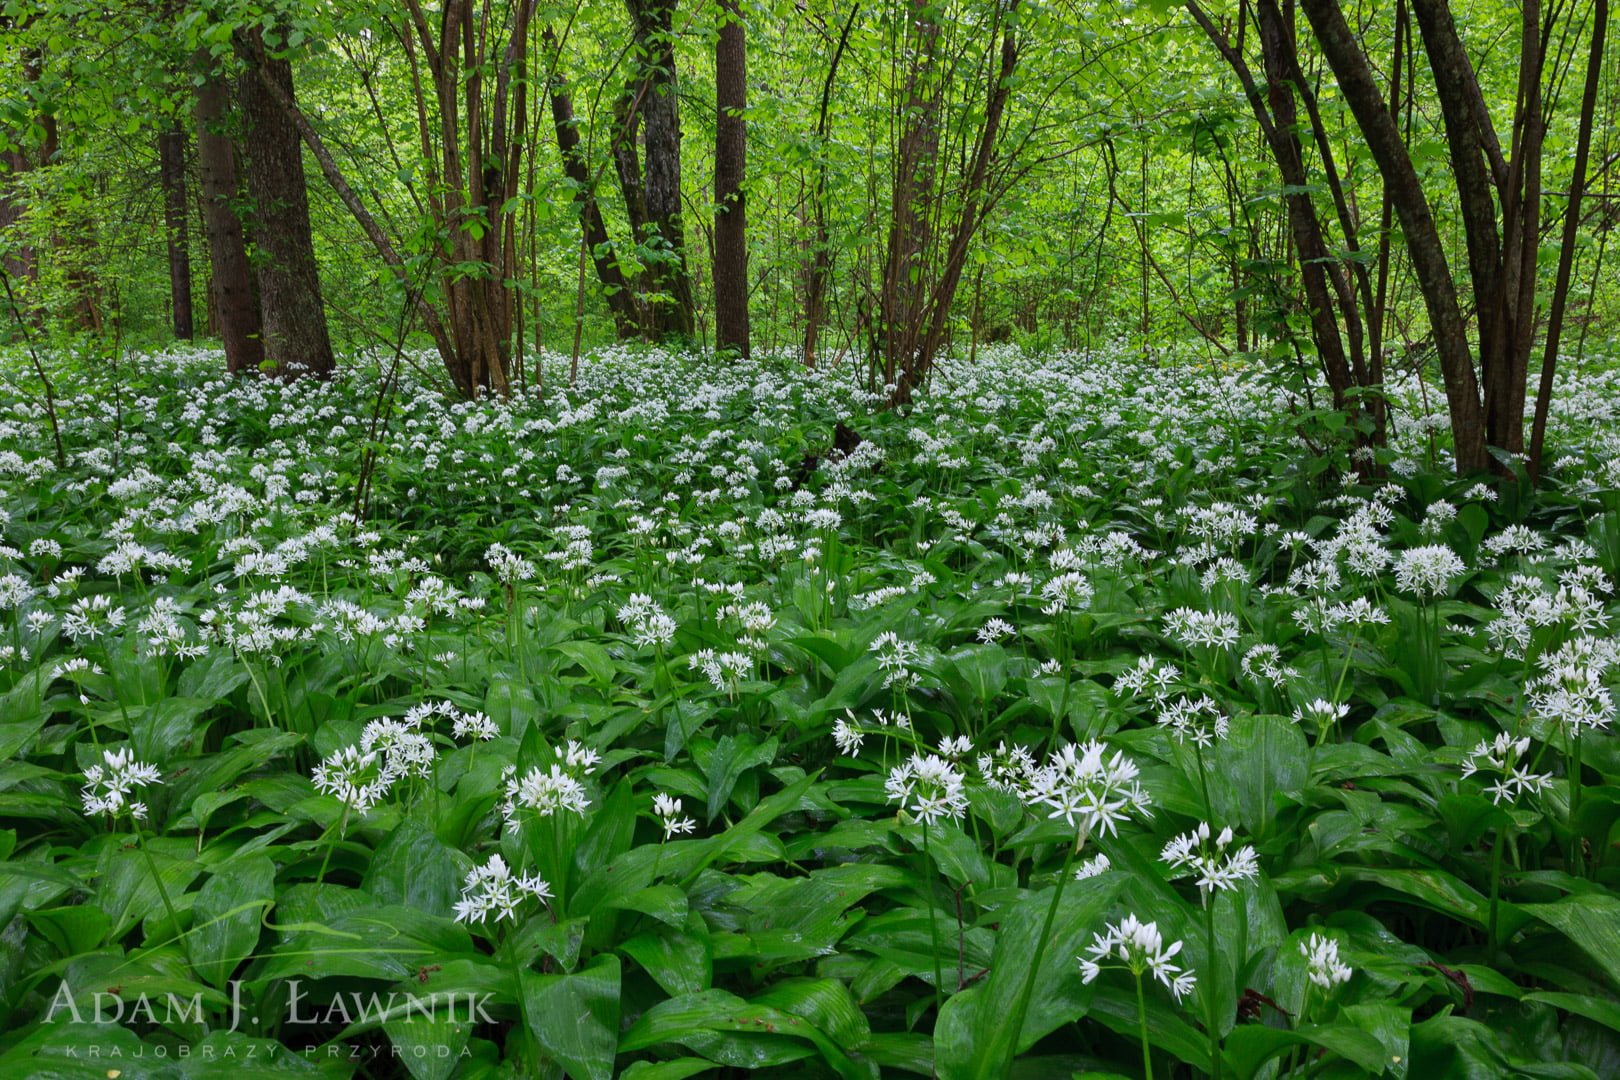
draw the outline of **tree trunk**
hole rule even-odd
[[[210,254],[212,298],[226,357],[227,371],[232,374],[257,373],[264,357],[259,307],[246,254],[243,228],[236,209],[240,196],[235,160],[234,140],[228,130],[231,90],[223,75],[209,73],[198,91],[194,115],[198,126],[197,149],[205,231]]]
[[[25,127],[21,130],[8,130],[0,136],[0,188],[0,234],[10,230],[19,224],[27,209],[26,202],[15,189],[17,179],[36,168],[36,160],[27,147],[29,140]],[[32,244],[14,242],[7,245],[3,263],[5,272],[12,279],[22,282],[34,282],[38,272],[37,254]],[[38,80],[42,63],[39,48],[31,47],[24,52],[22,63],[25,81],[31,84]],[[3,24],[21,30],[28,25],[30,16],[6,17]],[[24,312],[15,312],[20,318]],[[46,160],[42,153],[40,161]]]
[[[581,146],[567,79],[561,73],[558,61],[558,40],[548,26],[542,34],[553,60],[553,73],[549,89],[552,119],[564,173],[573,189],[575,206],[580,217],[582,241],[588,249],[620,339],[634,338],[644,332],[643,320],[632,285],[623,276],[595,195],[592,177]]]
[[[259,77],[244,77],[239,91],[247,137],[246,176],[252,214],[253,268],[257,279],[266,356],[286,379],[307,375],[328,377],[336,366],[328,332],[312,238],[300,136],[287,115],[267,91],[263,82],[272,81],[293,101],[292,71],[288,60],[273,58],[257,42],[251,62],[263,66]]]
[[[1554,287],[1550,305],[1529,454],[1529,471],[1532,481],[1539,479],[1551,397],[1572,272],[1598,95],[1603,75],[1603,62],[1608,21],[1608,0],[1595,0],[1586,74],[1578,121],[1577,142]]]
[[[715,151],[716,213],[714,237],[714,270],[716,345],[718,351],[732,351],[744,357],[750,356],[749,297],[744,180],[746,164],[746,45],[739,0],[721,0],[723,22],[716,46],[716,147]]]
[[[1390,113],[1365,54],[1345,20],[1336,0],[1299,0],[1381,174],[1401,225],[1419,286],[1423,296],[1441,366],[1451,421],[1457,470],[1463,474],[1487,467],[1485,420],[1466,327],[1441,239],[1418,177],[1394,117]],[[1444,74],[1436,70],[1437,81],[1444,83]]]
[[[640,112],[645,138],[645,196],[648,225],[662,248],[648,277],[660,297],[653,312],[658,336],[690,339],[695,333],[694,300],[686,257],[683,219],[681,209],[681,137],[679,101],[675,66],[673,18],[676,0],[627,0],[641,62],[641,78],[647,80],[647,92],[641,96]]]
[[[909,17],[904,61],[908,66],[892,187],[891,214],[885,265],[879,301],[885,382],[899,385],[899,372],[915,364],[918,343],[923,330],[926,258],[931,242],[931,214],[938,161],[941,96],[938,73],[939,11],[922,0],[908,0]]]
[[[194,336],[194,320],[190,258],[187,177],[185,165],[185,130],[177,124],[159,133],[160,181],[164,197],[166,246],[170,286],[172,333],[177,340],[192,340]]]

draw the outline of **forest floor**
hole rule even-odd
[[[328,384],[226,379],[219,355],[200,349],[57,374],[62,464],[24,367],[0,391],[0,1075],[207,1076],[221,1068],[417,1076],[685,1077],[732,1065],[776,1076],[1007,1076],[1134,1075],[1146,1068],[1240,1076],[1620,1076],[1619,748],[1610,730],[1620,651],[1612,631],[1620,553],[1620,365],[1571,374],[1556,400],[1545,490],[1456,479],[1446,470],[1443,398],[1411,382],[1395,388],[1391,442],[1372,481],[1347,471],[1339,420],[1260,371],[1100,352],[1036,356],[995,348],[944,367],[913,410],[895,415],[852,373],[608,349],[587,358],[570,389],[567,357],[548,357],[545,385],[500,402],[448,403],[406,369],[397,388],[361,367]]]

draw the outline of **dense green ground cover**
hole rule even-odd
[[[1620,563],[1620,377],[1572,370],[1554,409],[1555,464],[1543,495],[1452,479],[1420,386],[1404,387],[1383,481],[1342,471],[1330,419],[1258,375],[1123,358],[994,352],[948,368],[909,415],[878,414],[852,376],[763,363],[722,368],[645,351],[594,356],[571,391],[558,359],[545,396],[449,405],[408,378],[380,411],[377,375],[353,370],[331,384],[223,380],[210,353],[148,357],[59,377],[65,467],[20,373],[0,395],[0,1076],[276,1075],[676,1077],[749,1069],[781,1077],[1128,1075],[1598,1077],[1620,1073],[1620,902],[1612,834],[1620,808],[1620,756],[1610,731],[1619,653],[1611,628]]]

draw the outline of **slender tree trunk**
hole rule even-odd
[[[24,130],[9,130],[0,135],[0,143],[5,147],[0,152],[0,232],[12,230],[20,223],[27,208],[26,201],[17,189],[17,180],[36,168],[36,160],[27,147],[29,139]],[[15,281],[32,282],[38,276],[37,254],[32,244],[15,242],[15,238],[7,247],[4,259],[4,272]],[[29,48],[22,59],[24,78],[29,83],[36,82],[40,75],[41,57],[38,48]],[[29,16],[6,17],[1,25],[13,26],[20,31],[28,25]]]
[[[549,26],[542,34],[553,59],[553,73],[549,88],[552,119],[563,170],[573,189],[575,206],[580,216],[582,241],[588,249],[619,337],[625,339],[636,337],[643,332],[642,320],[631,283],[624,278],[593,189],[593,180],[581,146],[567,79],[562,75],[557,62],[559,43]]]
[[[198,90],[194,116],[198,126],[197,149],[205,231],[210,255],[212,300],[225,353],[227,369],[231,374],[257,373],[264,357],[259,306],[246,253],[243,227],[236,208],[241,198],[236,168],[234,140],[228,130],[231,89],[223,74],[210,73]]]
[[[1602,80],[1608,18],[1608,0],[1594,0],[1588,62],[1578,120],[1577,143],[1566,208],[1555,283],[1550,305],[1529,453],[1529,471],[1532,481],[1539,480],[1551,397],[1575,255],[1597,100]]]
[[[749,292],[744,181],[746,166],[746,44],[739,0],[720,0],[723,20],[716,46],[716,147],[715,152],[716,212],[714,232],[714,270],[716,350],[731,351],[746,357],[750,355]]]
[[[177,124],[159,133],[160,181],[164,196],[166,241],[171,300],[172,333],[177,340],[192,340],[194,336],[194,320],[189,242],[188,194],[185,155],[186,136],[183,128]]]

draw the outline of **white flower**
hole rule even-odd
[[[1196,979],[1195,973],[1171,962],[1181,950],[1184,943],[1178,941],[1166,946],[1155,922],[1143,923],[1132,913],[1116,924],[1107,925],[1105,931],[1095,934],[1086,956],[1079,958],[1083,982],[1090,983],[1106,968],[1122,968],[1138,978],[1147,972],[1156,978],[1180,1001],[1193,989]]]
[[[653,800],[655,813],[660,819],[666,840],[677,834],[686,834],[694,831],[696,824],[692,818],[681,816],[683,808],[682,800],[670,796],[664,793],[656,793]]]
[[[1263,643],[1254,646],[1247,651],[1241,661],[1240,668],[1244,677],[1256,683],[1282,683],[1297,676],[1297,672],[1283,662],[1280,650],[1277,646]]]
[[[1049,819],[1064,818],[1068,825],[1079,828],[1086,836],[1095,831],[1105,836],[1117,831],[1117,824],[1135,813],[1146,816],[1150,813],[1148,796],[1137,781],[1139,768],[1120,751],[1105,759],[1106,748],[1100,741],[1092,740],[1080,745],[1066,745],[1031,776],[1026,794],[1028,801],[1051,807]]]
[[[1168,729],[1177,741],[1190,741],[1201,747],[1209,747],[1217,740],[1225,738],[1229,730],[1229,721],[1216,702],[1206,694],[1197,698],[1183,697],[1169,703],[1156,718],[1157,724]]]
[[[86,815],[103,814],[116,815],[125,809],[138,819],[147,816],[144,803],[128,803],[128,796],[133,789],[160,782],[161,777],[156,767],[136,760],[131,749],[127,746],[114,750],[102,750],[102,764],[91,765],[84,772],[85,782],[80,792]]]
[[[1020,792],[1027,786],[1036,769],[1033,757],[1025,748],[1002,741],[993,752],[979,755],[976,765],[981,778],[989,788],[1006,792]]]
[[[1607,729],[1615,713],[1612,694],[1605,683],[1610,671],[1620,663],[1620,644],[1611,639],[1577,637],[1569,640],[1556,651],[1542,659],[1543,673],[1529,683],[1527,693],[1531,712],[1538,717],[1557,723],[1573,738],[1586,732]]]
[[[986,622],[977,633],[976,638],[983,643],[993,643],[1016,632],[1014,626],[1004,619],[993,617]]]
[[[1325,732],[1349,715],[1350,707],[1345,703],[1335,703],[1322,698],[1317,698],[1303,706],[1296,707],[1292,713],[1292,721],[1297,724],[1302,724],[1308,721],[1314,725],[1319,733]]]
[[[452,726],[453,737],[459,738],[474,738],[486,741],[494,738],[500,733],[494,721],[481,711],[466,713],[458,710]]]
[[[1351,969],[1340,960],[1337,941],[1312,933],[1308,940],[1299,942],[1299,951],[1306,960],[1308,979],[1323,990],[1330,990],[1335,986],[1349,980],[1352,975]]]
[[[1166,613],[1164,617],[1166,633],[1184,647],[1230,648],[1237,643],[1239,635],[1239,623],[1236,616],[1226,612],[1205,612],[1185,607],[1181,607]]]
[[[1482,740],[1462,761],[1461,776],[1466,778],[1482,772],[1496,773],[1498,778],[1484,788],[1496,804],[1516,801],[1521,795],[1536,794],[1549,788],[1553,781],[1551,774],[1533,774],[1523,761],[1531,746],[1530,737],[1515,738],[1505,732],[1499,732],[1493,740]]]
[[[903,689],[917,685],[920,678],[911,668],[919,660],[920,650],[916,644],[901,638],[893,631],[886,631],[873,640],[870,650],[877,655],[878,667],[885,672],[884,688],[896,687]]]
[[[82,638],[95,640],[122,626],[125,620],[125,607],[112,607],[110,598],[105,593],[77,599],[62,620],[62,631],[76,642]]]
[[[514,876],[499,853],[492,855],[486,864],[475,868],[466,875],[461,898],[454,905],[456,922],[484,922],[492,913],[497,921],[514,917],[517,906],[526,896],[544,902],[552,896],[548,883],[536,876]]]
[[[1073,610],[1084,610],[1089,608],[1094,595],[1094,589],[1084,575],[1075,570],[1055,576],[1047,581],[1042,589],[1041,597],[1045,602],[1042,609],[1046,615],[1055,615]]]
[[[865,737],[864,733],[846,719],[840,718],[834,722],[832,730],[832,737],[839,752],[853,757],[858,754]]]
[[[1446,590],[1452,580],[1466,570],[1466,564],[1445,544],[1433,544],[1410,549],[1402,552],[1396,559],[1395,570],[1397,587],[1404,591],[1413,593],[1420,598],[1435,596]]]
[[[312,776],[317,791],[334,796],[356,813],[365,813],[384,798],[397,775],[384,776],[379,753],[362,751],[358,746],[349,745],[335,752],[314,768]]]
[[[1084,880],[1098,876],[1112,869],[1111,861],[1106,854],[1100,854],[1081,862],[1075,869],[1074,874],[1075,880]]]
[[[884,786],[889,800],[902,803],[902,809],[928,825],[942,819],[957,820],[962,817],[967,807],[963,776],[950,763],[936,755],[913,755],[890,771]]]
[[[533,811],[543,818],[561,811],[570,811],[583,817],[588,807],[588,799],[583,785],[559,764],[553,764],[548,771],[535,766],[521,776],[514,776],[507,781],[502,813],[509,820],[514,818],[520,809]]]
[[[1175,837],[1163,847],[1161,858],[1173,868],[1171,879],[1194,875],[1198,887],[1205,898],[1215,891],[1235,889],[1240,881],[1256,879],[1259,870],[1257,854],[1252,845],[1245,844],[1233,851],[1226,850],[1233,844],[1234,834],[1228,826],[1212,839],[1210,824],[1202,822],[1193,830]]]

